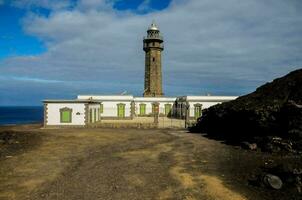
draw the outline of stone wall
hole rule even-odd
[[[162,48],[159,47],[161,46],[160,42],[154,42],[149,41],[147,46],[145,58],[145,90],[144,95],[145,97],[156,96],[163,96],[162,85],[162,73],[161,54]],[[149,43],[153,44],[150,47]]]

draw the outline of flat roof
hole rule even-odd
[[[133,96],[131,95],[79,95],[78,94],[77,99],[84,99],[101,100],[125,100],[130,101],[128,100],[133,100]]]
[[[178,99],[180,99],[190,101],[228,101],[233,100],[239,97],[237,96],[181,96],[183,97],[178,97]]]
[[[49,100],[47,99],[42,101],[45,103],[100,103],[100,101],[94,100],[81,100],[77,99],[73,100],[63,100],[59,99],[55,100]]]
[[[238,96],[186,96],[187,99],[193,99],[191,100],[196,99],[211,100],[209,99],[214,100],[212,99],[219,100],[230,100],[238,98]]]
[[[170,97],[135,97],[131,95],[78,95],[77,98],[78,99],[66,100],[59,99],[55,100],[51,100],[47,99],[42,101],[45,103],[100,103],[104,101],[131,101],[152,102],[156,102],[154,101],[162,102],[169,101],[169,102],[178,100],[191,101],[198,101],[202,102],[203,101],[220,102],[233,100],[239,97],[237,96],[192,96]]]
[[[153,101],[175,101],[176,99],[176,97],[134,97],[134,101],[146,101],[144,102]]]

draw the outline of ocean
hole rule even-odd
[[[43,107],[41,106],[11,106],[3,107],[5,106],[0,106],[0,125],[4,125],[21,124],[43,122]]]

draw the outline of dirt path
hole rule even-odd
[[[34,134],[39,134],[42,139],[41,144],[29,148],[10,157],[0,157],[0,199],[86,199],[110,199],[115,200],[124,199],[167,199],[180,200],[209,199],[232,200],[255,199],[264,199],[262,195],[246,186],[246,177],[238,170],[239,175],[234,174],[234,169],[248,167],[253,168],[254,159],[260,156],[255,153],[251,158],[247,157],[245,161],[240,161],[246,156],[246,152],[197,135],[189,134],[179,130],[124,130],[120,129],[112,130],[98,129],[66,130],[36,130],[30,130]]]

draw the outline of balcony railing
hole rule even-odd
[[[163,37],[161,36],[146,36],[142,39],[146,40],[147,39],[156,39],[163,40]]]
[[[156,43],[160,45],[156,45],[152,43],[144,43],[143,47],[144,49],[149,48],[159,48],[164,49],[164,44],[162,43]]]

